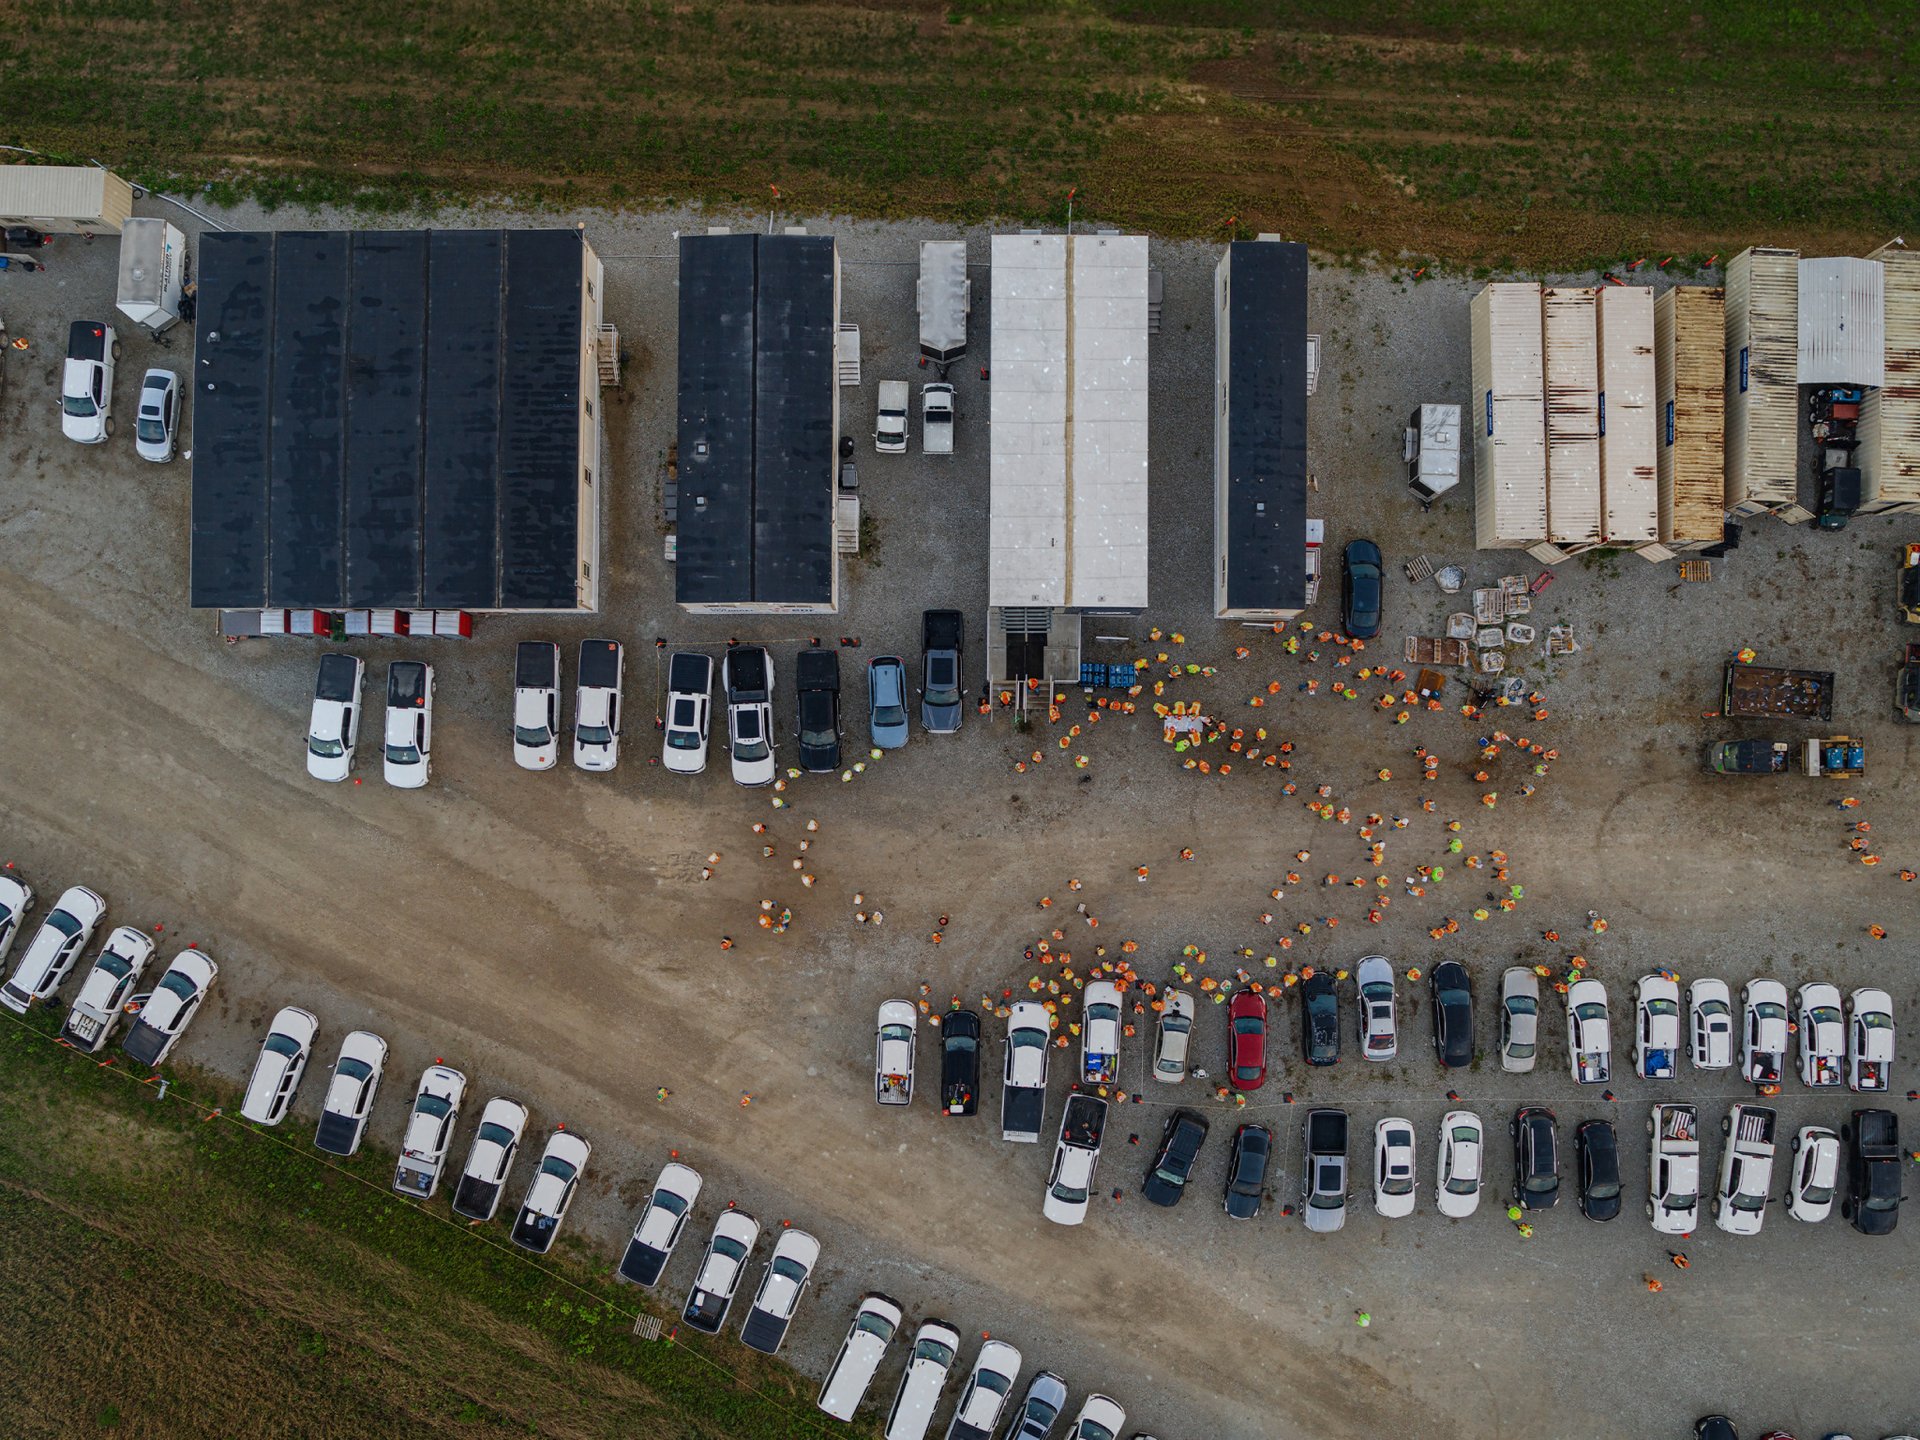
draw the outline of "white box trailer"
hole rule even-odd
[[[1753,247],[1734,257],[1727,266],[1725,350],[1726,436],[1726,507],[1734,516],[1748,516],[1770,509],[1796,524],[1810,516],[1798,503],[1797,457],[1800,411],[1798,395],[1798,250],[1772,247]]]
[[[965,241],[924,241],[921,245],[917,296],[921,355],[936,366],[943,379],[949,366],[966,353],[970,294]]]
[[[160,218],[137,217],[126,220],[121,233],[117,307],[128,319],[157,335],[178,321],[188,259],[186,236],[174,225]]]
[[[1544,404],[1544,361],[1541,286],[1528,281],[1488,284],[1470,303],[1474,425],[1476,547],[1481,548],[1524,548],[1547,540],[1548,530]]]
[[[1879,261],[1883,267],[1885,344],[1883,385],[1865,394],[1857,430],[1857,462],[1861,472],[1863,513],[1920,512],[1920,257],[1896,240],[1875,250],[1869,258]]]
[[[1409,487],[1425,507],[1456,487],[1459,477],[1461,408],[1457,405],[1423,404],[1412,413],[1404,433],[1404,456]]]
[[[1553,287],[1543,291],[1547,454],[1548,538],[1557,545],[1593,545],[1602,539],[1596,306],[1595,293],[1591,287]]]
[[[90,166],[63,167],[28,164],[0,164],[0,225],[23,225],[53,233],[119,233],[132,214],[133,188],[129,182],[109,171]]]
[[[1659,539],[1656,449],[1656,387],[1652,290],[1642,286],[1606,286],[1597,295],[1598,360],[1600,376],[1599,417],[1603,535],[1608,544],[1635,546]]]
[[[1677,287],[1660,294],[1654,305],[1656,381],[1659,401],[1658,424],[1659,537],[1663,544],[1680,551],[1718,544],[1725,536],[1725,291],[1718,287]]]

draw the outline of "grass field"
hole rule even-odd
[[[1077,214],[1180,236],[1277,229],[1330,250],[1541,264],[1662,248],[1725,249],[1756,239],[1856,246],[1920,226],[1920,137],[1911,78],[1920,62],[1920,22],[1911,6],[1735,0],[1690,11],[1642,0],[1595,8],[1565,0],[1296,0],[900,0],[872,6],[708,0],[502,0],[415,7],[363,0],[267,7],[231,0],[16,0],[0,56],[6,140],[63,155],[98,158],[155,181],[210,182],[273,199],[348,200],[379,211],[492,194],[557,205],[677,199],[762,206],[777,183],[790,209],[961,219],[1061,220],[1067,188],[1079,185]]]
[[[810,1415],[811,1383],[740,1348],[639,1342],[630,1336],[635,1292],[615,1289],[605,1260],[564,1253],[532,1266],[506,1247],[502,1225],[485,1237],[446,1220],[444,1199],[427,1211],[384,1193],[392,1157],[368,1151],[337,1172],[307,1146],[304,1127],[277,1139],[106,1071],[11,1023],[0,1026],[0,1289],[0,1325],[19,1353],[0,1410],[0,1430],[11,1440],[101,1434],[152,1436],[504,1436],[736,1440],[828,1434]],[[192,1081],[211,1103],[235,1104]],[[831,1433],[870,1436],[866,1424]]]

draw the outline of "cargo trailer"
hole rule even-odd
[[[1726,718],[1789,718],[1828,721],[1832,718],[1835,673],[1748,665],[1733,662],[1726,665],[1722,710]]]
[[[170,222],[155,218],[137,217],[126,220],[121,232],[117,308],[125,317],[157,336],[179,320],[188,259],[186,236]]]
[[[1724,537],[1726,472],[1725,447],[1725,291],[1717,287],[1678,287],[1660,294],[1654,305],[1656,383],[1658,392],[1657,442],[1659,539],[1676,551],[1719,544]]]
[[[1459,476],[1461,407],[1457,405],[1423,404],[1412,413],[1404,434],[1404,458],[1406,462],[1409,487],[1425,508],[1457,485]]]
[[[1862,513],[1920,513],[1920,257],[1895,239],[1871,253],[1883,268],[1884,304],[1884,373],[1881,387],[1868,391],[1862,402],[1857,429],[1857,462],[1862,477]]]
[[[1726,508],[1737,517],[1772,511],[1794,524],[1811,517],[1798,503],[1798,250],[1755,246],[1734,257],[1727,266],[1725,352],[1726,434]]]
[[[925,241],[921,243],[917,298],[920,333],[920,350],[924,363],[931,363],[943,380],[950,365],[966,354],[970,293],[965,241]]]
[[[1590,546],[1602,539],[1596,311],[1595,291],[1589,287],[1553,287],[1542,291],[1543,312],[1548,538],[1557,545]]]
[[[1609,544],[1631,546],[1659,539],[1656,452],[1656,378],[1652,291],[1645,286],[1607,287],[1598,292],[1596,301],[1600,387],[1598,408],[1603,537]]]
[[[1519,548],[1537,544],[1548,538],[1542,287],[1528,282],[1489,283],[1470,305],[1473,399],[1475,526],[1477,548]]]

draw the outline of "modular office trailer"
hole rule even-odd
[[[835,479],[840,396],[835,371],[840,279],[836,240],[829,236],[713,232],[680,236],[678,419],[679,498],[676,573],[677,603],[689,612],[827,614],[838,610]]]
[[[132,213],[133,195],[131,183],[112,172],[90,166],[67,167],[26,164],[0,165],[0,225],[25,225],[42,231],[60,233],[118,233]]]
[[[1214,456],[1215,516],[1215,616],[1278,621],[1295,616],[1306,606],[1307,360],[1308,249],[1302,244],[1263,239],[1231,243],[1215,269],[1216,381]]]
[[[1593,288],[1561,287],[1543,291],[1549,538],[1557,545],[1591,546],[1602,539],[1596,304]]]
[[[1654,306],[1658,418],[1659,539],[1671,549],[1693,549],[1718,544],[1725,537],[1725,291],[1716,287],[1677,287],[1660,294]]]
[[[1883,385],[1865,395],[1857,429],[1864,512],[1920,512],[1920,256],[1891,241],[1868,257],[1880,262],[1884,271],[1885,345]]]
[[[596,412],[603,267],[581,232],[570,230],[211,232],[201,237],[193,378],[195,414],[191,538],[192,604],[220,609],[365,608],[576,612],[597,609],[599,428]]]
[[[1798,396],[1798,250],[1755,246],[1731,259],[1726,274],[1725,388],[1726,392],[1726,506],[1733,516],[1747,516],[1771,509],[1790,522],[1805,520],[1811,513],[1798,505],[1797,461],[1800,411]]]
[[[1489,283],[1471,302],[1472,427],[1474,435],[1476,545],[1480,548],[1522,548],[1544,542],[1548,536],[1542,291],[1537,283]]]
[[[1658,488],[1656,462],[1656,384],[1654,350],[1653,298],[1651,288],[1636,286],[1606,286],[1597,293],[1600,449],[1604,539],[1612,545],[1637,546],[1658,540]]]

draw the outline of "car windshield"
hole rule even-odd
[[[79,418],[89,418],[98,414],[98,409],[90,395],[84,393],[77,395],[64,395],[63,400],[63,409],[67,416]]]
[[[890,1341],[896,1329],[895,1324],[885,1316],[871,1311],[864,1311],[856,1318],[855,1331],[874,1335],[884,1343]]]
[[[956,1035],[947,1037],[944,1042],[947,1053],[961,1054],[972,1053],[977,1049],[977,1040],[973,1037]]]
[[[670,1191],[656,1191],[653,1200],[654,1206],[670,1214],[677,1216],[684,1214],[688,1207],[684,1198]]]
[[[772,1273],[793,1281],[801,1281],[807,1277],[808,1272],[805,1266],[788,1256],[782,1256],[775,1259],[770,1267]]]
[[[1801,1191],[1801,1198],[1804,1203],[1815,1205],[1825,1205],[1830,1203],[1834,1196],[1834,1191],[1832,1186],[1808,1185]]]
[[[1663,1202],[1663,1209],[1673,1212],[1692,1211],[1697,1204],[1697,1194],[1693,1192],[1677,1192],[1667,1196]]]
[[[1465,1196],[1474,1194],[1477,1188],[1477,1180],[1470,1178],[1464,1178],[1454,1174],[1447,1181],[1445,1187],[1448,1193]]]
[[[191,1000],[196,992],[195,982],[177,970],[171,970],[161,979],[159,988],[166,990],[183,1000]]]
[[[572,1180],[577,1173],[577,1167],[560,1157],[549,1155],[543,1159],[540,1169],[540,1174],[568,1181]]]
[[[420,752],[416,746],[408,745],[389,744],[386,748],[386,758],[389,762],[400,765],[411,765],[420,763]]]
[[[1529,1175],[1524,1188],[1530,1193],[1544,1193],[1549,1192],[1557,1188],[1557,1176],[1551,1172]]]
[[[883,1026],[881,1030],[881,1036],[884,1041],[903,1042],[911,1040],[913,1032],[911,1027],[903,1024],[894,1023]]]
[[[513,1134],[509,1129],[494,1122],[483,1122],[479,1128],[476,1137],[477,1141],[487,1141],[503,1148],[513,1144]]]
[[[422,1094],[417,1097],[415,1108],[416,1113],[436,1118],[443,1118],[451,1112],[452,1106],[446,1098],[432,1094]]]
[[[1463,1009],[1470,1003],[1468,992],[1463,989],[1444,989],[1439,992],[1438,999],[1440,1005],[1447,1010]]]
[[[1104,1427],[1093,1421],[1083,1419],[1080,1423],[1078,1429],[1078,1440],[1114,1440],[1113,1433]]]
[[[136,434],[138,439],[150,443],[162,443],[166,437],[165,425],[161,420],[142,417],[136,421]]]
[[[905,719],[904,709],[897,705],[881,705],[874,708],[872,717],[874,725],[883,726],[892,726],[904,723]]]
[[[1101,1003],[1088,1006],[1086,1012],[1087,1022],[1116,1022],[1119,1017],[1119,1010],[1117,1006],[1111,1004]]]
[[[1768,1199],[1764,1193],[1750,1193],[1742,1191],[1734,1194],[1731,1199],[1732,1208],[1737,1211],[1749,1213],[1760,1213]]]
[[[763,741],[739,741],[732,748],[733,757],[737,760],[747,762],[757,762],[768,758],[770,752]]]
[[[269,1035],[263,1047],[266,1051],[290,1058],[296,1057],[302,1052],[299,1043],[287,1035],[276,1032]]]
[[[1162,1022],[1162,1030],[1169,1034],[1189,1034],[1191,1029],[1191,1023],[1185,1016],[1167,1016]]]
[[[1507,1051],[1510,1056],[1517,1059],[1526,1059],[1534,1056],[1536,1048],[1532,1042],[1515,1042],[1508,1043]]]
[[[1785,1020],[1787,1015],[1785,1007],[1775,1002],[1764,1001],[1756,1003],[1754,1010],[1755,1015],[1762,1020]]]
[[[1184,1172],[1166,1163],[1154,1169],[1154,1177],[1164,1183],[1176,1187],[1183,1186],[1186,1178]]]
[[[954,1358],[954,1352],[952,1348],[936,1340],[924,1337],[915,1344],[912,1361],[930,1360],[944,1367],[950,1366]]]
[[[1874,1012],[1857,1015],[1860,1024],[1867,1029],[1884,1029],[1891,1030],[1893,1026],[1892,1017],[1884,1013]]]
[[[602,746],[610,744],[612,737],[610,727],[604,724],[594,725],[581,724],[576,726],[576,739],[579,744]]]
[[[533,748],[542,747],[549,743],[552,737],[550,731],[544,726],[535,727],[523,726],[516,726],[514,731],[516,743],[522,746]]]
[[[1616,1198],[1621,1192],[1621,1184],[1616,1180],[1599,1182],[1590,1186],[1588,1190],[1588,1198],[1594,1200],[1604,1200]]]
[[[1009,1042],[1012,1047],[1018,1049],[1032,1048],[1037,1049],[1045,1049],[1048,1042],[1046,1032],[1038,1029],[1023,1029],[1010,1032]]]
[[[1309,1203],[1311,1208],[1324,1209],[1341,1209],[1344,1204],[1344,1196],[1338,1188],[1329,1189],[1318,1188],[1310,1198]],[[1319,1184],[1338,1187],[1337,1177],[1323,1177]]]
[[[1652,1015],[1674,1015],[1678,1013],[1678,1007],[1674,1001],[1664,998],[1654,998],[1647,1002],[1648,1013]]]
[[[367,1063],[356,1058],[349,1057],[340,1060],[336,1067],[336,1074],[354,1080],[364,1080],[372,1074],[372,1069]]]
[[[1393,988],[1390,984],[1383,982],[1374,982],[1361,987],[1361,994],[1371,1002],[1379,1002],[1383,1003],[1391,1000],[1393,993]]]
[[[1057,1408],[1040,1399],[1029,1399],[1026,1403],[1023,1417],[1043,1431],[1051,1427],[1058,1415]]]
[[[715,1238],[712,1243],[712,1249],[716,1254],[736,1261],[745,1257],[746,1249],[740,1242],[730,1237],[721,1236]]]
[[[1264,1023],[1259,1017],[1241,1017],[1232,1021],[1232,1033],[1238,1036],[1258,1036],[1264,1034]]]
[[[1587,1002],[1576,1006],[1575,1014],[1581,1021],[1596,1021],[1605,1020],[1607,1013],[1605,1005],[1597,1002]]]
[[[322,758],[338,758],[345,753],[344,744],[338,739],[325,739],[318,737],[310,737],[309,748],[312,755]]]
[[[112,950],[104,951],[96,963],[96,968],[102,973],[117,979],[123,978],[132,972],[132,963]]]
[[[1510,1015],[1516,1016],[1537,1014],[1537,1003],[1533,998],[1525,996],[1511,996],[1506,1001],[1506,1007]]]
[[[1237,1080],[1247,1083],[1254,1082],[1260,1078],[1261,1070],[1259,1066],[1247,1066],[1243,1065],[1234,1067],[1234,1075]]]
[[[1730,1014],[1730,1008],[1726,1002],[1715,999],[1708,999],[1698,1003],[1695,1008],[1700,1014],[1711,1017],[1726,1016]]]
[[[1062,1182],[1056,1182],[1051,1188],[1051,1194],[1059,1200],[1072,1204],[1084,1203],[1088,1198],[1088,1188],[1078,1187]]]
[[[1810,1012],[1811,1021],[1815,1024],[1838,1024],[1842,1021],[1840,1011],[1836,1008],[1828,1006],[1814,1007]]]
[[[45,922],[46,927],[70,939],[79,933],[82,927],[80,921],[65,910],[57,909],[50,913]]]

